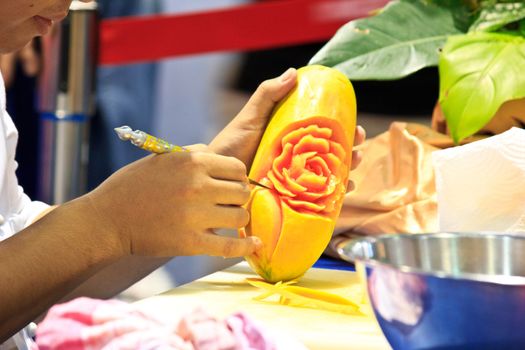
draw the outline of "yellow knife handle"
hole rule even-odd
[[[159,154],[163,153],[178,152],[190,152],[186,148],[176,145],[171,144],[165,140],[152,136],[148,134],[141,148],[147,151]]]

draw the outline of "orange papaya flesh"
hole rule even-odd
[[[298,70],[298,83],[288,96],[276,107],[257,151],[249,176],[271,188],[255,188],[247,207],[251,215],[250,224],[240,231],[241,236],[258,236],[262,240],[264,248],[258,254],[246,258],[253,270],[269,282],[287,281],[300,277],[314,264],[328,244],[341,208],[346,189],[351,161],[351,149],[355,128],[355,96],[351,84],[343,74],[333,69],[320,66],[308,66]]]
[[[285,131],[292,130],[282,138],[282,147],[276,147],[276,155],[270,166],[266,166],[267,174],[249,173],[253,178],[263,182],[269,179],[269,186],[275,190],[287,204],[299,211],[312,211],[335,217],[339,214],[333,211],[335,204],[344,195],[348,179],[349,165],[351,161],[351,150],[346,155],[345,148],[349,149],[344,140],[338,140],[335,135],[341,135],[342,131],[334,132],[342,127],[325,118],[317,117],[290,125]],[[325,139],[313,136],[315,132],[324,129],[330,132],[323,131]],[[318,126],[328,123],[329,127]],[[293,142],[298,142],[294,146]]]
[[[282,205],[282,224],[278,242],[266,269],[267,278],[264,278],[270,282],[291,280],[302,276],[315,262],[319,257],[324,249],[312,249],[312,247],[326,247],[328,244],[335,225],[334,221],[320,215],[310,214],[294,210],[284,202]],[[330,234],[321,234],[324,232],[330,232]]]
[[[256,212],[261,214],[255,216],[250,222],[247,229],[251,233],[259,227],[265,227],[265,230],[261,230],[259,237],[265,244],[263,248],[263,258],[270,261],[278,241],[282,225],[281,208],[281,202],[277,195],[274,191],[270,191],[260,188],[254,192],[251,202],[251,206],[250,211]]]

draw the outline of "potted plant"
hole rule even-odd
[[[440,86],[439,101],[435,114],[443,114],[451,136],[456,144],[487,126],[501,108],[522,109],[525,116],[525,1],[493,0],[393,0],[370,17],[352,21],[343,26],[335,35],[311,60],[310,64],[321,64],[339,69],[352,80],[387,80],[400,79],[425,67],[438,66]],[[519,120],[511,121],[511,125],[520,124]]]

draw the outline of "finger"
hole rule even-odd
[[[243,205],[247,203],[250,197],[251,191],[249,186],[246,182],[234,181],[213,180],[212,184],[213,190],[214,198],[217,204],[226,205]]]
[[[247,182],[247,170],[245,164],[237,158],[219,155],[211,153],[200,153],[204,156],[205,165],[207,169],[209,175],[214,178],[219,180],[223,180]]]
[[[210,231],[207,233],[199,235],[199,244],[197,253],[228,258],[248,256],[258,251],[262,248],[262,243],[260,239],[256,237],[239,238],[220,236]]]
[[[366,132],[364,128],[362,126],[358,125],[355,130],[354,142],[354,146],[357,146],[363,143],[366,138]]]
[[[212,209],[208,211],[206,217],[202,217],[200,223],[201,227],[204,227],[210,229],[221,229],[225,228],[236,229],[244,227],[249,223],[250,217],[249,213],[245,208],[238,206],[232,206],[222,205],[216,204]]]
[[[349,180],[347,185],[347,189],[346,193],[351,192],[355,190],[355,183],[351,180]]]
[[[246,115],[250,119],[260,120],[266,122],[268,117],[271,113],[278,102],[284,98],[292,89],[295,86],[297,78],[297,72],[294,68],[290,68],[279,77],[262,82],[239,114],[242,115]]]
[[[362,160],[362,151],[359,151],[355,150],[357,151],[352,151],[351,170],[352,170],[356,169],[361,162]]]

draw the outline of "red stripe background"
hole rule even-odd
[[[368,16],[371,10],[379,9],[386,4],[388,0],[284,0],[280,1],[270,1],[204,12],[165,16],[133,17],[105,20],[101,22],[100,43],[100,64],[122,64],[152,61],[177,56],[224,51],[246,51],[328,40],[344,23],[352,19]]]

